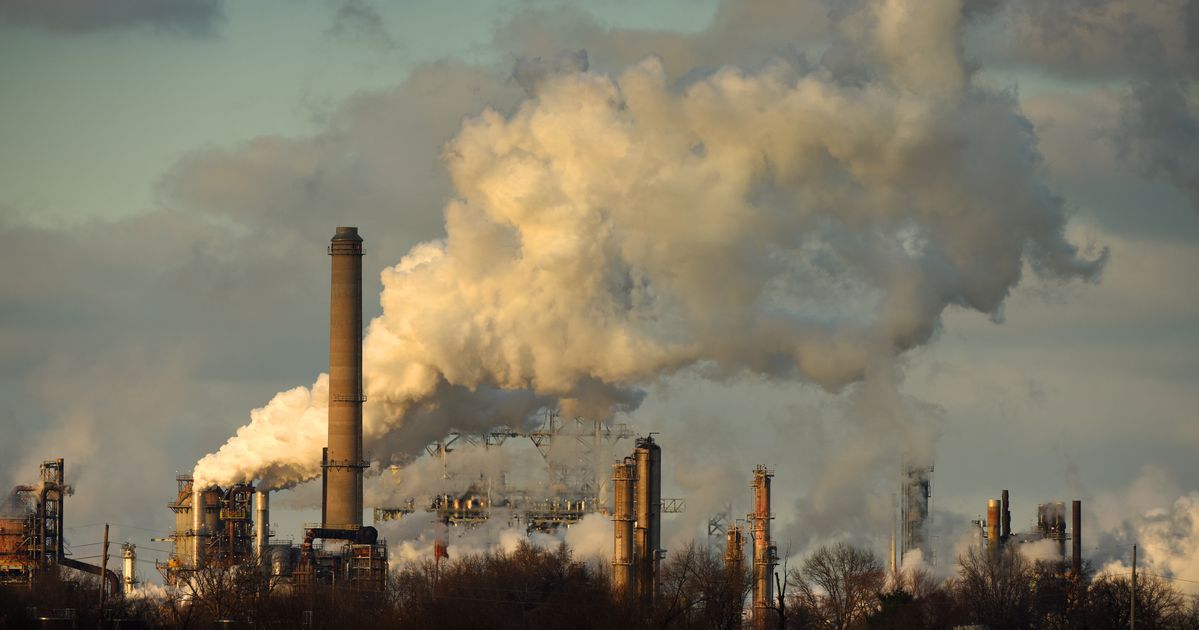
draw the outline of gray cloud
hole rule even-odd
[[[1193,208],[1199,213],[1199,134],[1199,81],[1182,79],[1150,79],[1135,82],[1121,118],[1116,137],[1124,157],[1134,159],[1152,176],[1162,176],[1186,194]]]
[[[338,7],[333,23],[327,31],[329,36],[351,41],[360,41],[371,47],[387,51],[397,48],[398,44],[386,27],[382,16],[375,7],[364,0],[344,0]]]
[[[16,23],[27,24],[59,32],[84,32],[146,25],[194,33],[202,33],[210,31],[222,17],[222,0],[4,0],[0,5],[0,16]]]

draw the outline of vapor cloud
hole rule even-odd
[[[754,74],[728,67],[677,88],[658,58],[648,58],[614,75],[585,72],[554,74],[509,115],[491,108],[468,120],[443,153],[456,195],[445,208],[446,238],[419,245],[383,273],[382,314],[371,323],[365,342],[367,451],[380,458],[377,442],[452,399],[466,397],[478,423],[507,421],[536,409],[540,397],[576,400],[595,394],[588,406],[601,415],[631,408],[637,387],[684,369],[699,369],[713,379],[748,372],[814,382],[832,392],[863,377],[871,363],[930,341],[945,309],[953,305],[997,317],[1027,263],[1037,274],[1057,278],[1096,278],[1106,253],[1083,257],[1065,238],[1062,202],[1041,179],[1035,136],[1011,96],[977,87],[960,53],[961,4],[938,1],[917,17],[909,5],[897,1],[865,4],[852,18],[874,26],[845,30],[844,44],[857,46],[852,71],[872,81],[847,81],[834,70],[778,62]],[[260,476],[270,465],[305,472],[285,480],[287,484],[316,476],[319,442],[245,446],[240,443],[264,433],[253,421],[218,452],[202,459],[195,474],[213,483]],[[317,405],[290,416],[309,425],[325,411]],[[403,455],[424,445],[416,441],[390,444]]]

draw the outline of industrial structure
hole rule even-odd
[[[197,487],[190,475],[176,476],[177,489],[175,499],[168,504],[175,517],[175,531],[164,540],[173,543],[173,551],[165,562],[155,563],[168,584],[178,584],[196,570],[211,567],[243,566],[253,564],[258,556],[253,533],[255,528],[250,516],[254,487],[249,484],[236,484],[226,489],[215,486],[204,488]]]
[[[665,552],[661,547],[661,533],[660,516],[662,512],[661,487],[661,449],[651,436],[638,438],[632,455],[613,465],[614,502],[613,507],[614,539],[613,573],[613,590],[619,597],[628,597],[635,593],[642,606],[651,607],[657,592],[660,562]]]
[[[555,411],[547,411],[539,427],[527,431],[505,426],[475,433],[455,431],[426,447],[426,453],[440,461],[444,491],[418,503],[417,497],[409,497],[399,504],[374,508],[374,522],[380,522],[401,519],[419,509],[436,515],[439,521],[452,526],[474,526],[496,517],[506,518],[510,526],[523,526],[529,532],[550,532],[576,524],[589,514],[608,512],[612,494],[606,468],[622,441],[633,437],[633,432],[626,424],[579,417],[564,419]],[[497,476],[481,470],[478,476],[467,479],[450,471],[448,462],[461,445],[489,450],[515,445],[513,438],[526,439],[537,449],[545,465],[543,479],[516,484],[504,474]],[[660,499],[662,513],[682,512],[685,508],[685,500],[677,498]]]
[[[734,618],[741,618],[743,610],[743,592],[739,590],[743,584],[744,568],[744,528],[739,524],[735,523],[727,527],[726,534],[726,548],[724,556],[726,579],[731,586],[737,590],[738,596],[735,603]]]
[[[194,572],[211,568],[254,567],[299,585],[339,581],[367,590],[380,590],[387,574],[387,549],[374,527],[362,525],[362,473],[368,465],[362,457],[362,405],[363,401],[361,275],[362,240],[355,227],[338,227],[327,251],[331,255],[330,356],[328,414],[328,443],[320,455],[322,475],[322,523],[306,526],[301,545],[271,544],[268,492],[247,481],[226,488],[198,485],[191,476],[177,476],[177,494],[169,506],[175,514],[175,532],[165,540],[175,543],[168,561],[157,565],[169,585],[185,582]]]
[[[771,480],[775,473],[762,464],[755,468],[752,484],[754,511],[748,516],[753,544],[752,609],[754,627],[759,630],[767,628],[769,611],[773,602],[773,589],[774,569],[778,560],[776,547],[771,543],[770,522],[773,518],[771,510]]]
[[[73,494],[73,488],[65,482],[65,461],[60,458],[43,462],[40,468],[40,479],[36,485],[17,485],[0,506],[0,583],[31,583],[40,574],[56,571],[61,567],[100,576],[102,589],[115,596],[120,593],[120,580],[113,571],[73,559],[66,554],[64,505],[66,497]]]
[[[899,513],[900,533],[900,545],[897,558],[892,554],[891,566],[902,565],[906,556],[913,551],[920,551],[923,560],[931,564],[933,560],[928,538],[928,530],[931,505],[931,476],[934,469],[930,466],[905,464],[902,469],[900,492],[900,509]]]
[[[1001,499],[988,499],[986,518],[974,522],[985,545],[990,552],[997,553],[1010,543],[1024,544],[1047,540],[1055,543],[1058,557],[1064,562],[1067,558],[1066,541],[1071,540],[1070,571],[1076,579],[1082,577],[1081,518],[1081,500],[1074,500],[1071,504],[1071,524],[1068,532],[1066,517],[1066,503],[1060,502],[1038,503],[1036,521],[1031,531],[1023,533],[1012,533],[1009,494],[1006,489],[1001,492]]]
[[[635,461],[627,456],[623,461],[613,464],[613,511],[614,533],[613,576],[613,590],[618,597],[623,599],[631,596],[635,582],[633,570],[634,546],[634,485],[636,478]]]

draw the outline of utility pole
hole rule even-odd
[[[1137,546],[1134,544],[1132,548],[1132,563],[1131,586],[1130,624],[1130,630],[1135,630],[1136,587]]]
[[[107,573],[107,568],[109,545],[109,524],[105,523],[102,547],[102,558],[100,580],[100,618],[102,623],[106,601]]]

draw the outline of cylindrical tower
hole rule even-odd
[[[986,536],[988,547],[993,551],[997,550],[999,546],[1001,529],[1001,500],[989,499],[987,507],[987,527]]]
[[[125,542],[122,546],[123,574],[123,591],[126,596],[131,595],[137,582],[135,573],[136,553],[136,548],[134,544]]]
[[[635,508],[636,512],[635,541],[635,556],[638,567],[636,585],[641,600],[648,605],[652,600],[656,591],[660,543],[661,475],[661,450],[651,436],[637,439],[634,453],[636,464],[636,485]]]
[[[1081,500],[1072,500],[1072,566],[1073,574],[1075,579],[1080,579],[1082,575],[1081,515]]]
[[[726,534],[725,570],[727,583],[731,593],[738,595],[731,604],[733,608],[732,618],[740,621],[743,609],[744,551],[744,533],[742,527],[736,524],[732,524],[728,528]]]
[[[254,502],[255,506],[254,530],[255,534],[255,553],[260,563],[265,567],[270,534],[269,523],[269,491],[260,489],[255,492]]]
[[[191,507],[192,525],[192,541],[193,545],[192,554],[193,568],[199,569],[204,566],[205,539],[204,522],[205,501],[204,492],[198,485],[193,482]]]
[[[328,406],[328,452],[325,471],[327,487],[324,528],[355,529],[362,526],[362,471],[365,466],[362,460],[362,404],[364,400],[362,378],[362,266],[363,244],[356,227],[338,227],[328,250],[332,260],[331,290],[329,391]]]
[[[744,569],[744,533],[741,526],[735,524],[729,526],[726,535],[726,551],[724,559],[725,560],[726,570],[730,575],[739,576]]]
[[[621,462],[613,464],[613,490],[614,494],[613,513],[614,535],[613,578],[613,589],[618,598],[628,598],[634,590],[635,576],[633,571],[634,537],[633,533],[634,517],[634,486],[635,474],[634,461],[630,458],[626,458]]]
[[[751,533],[754,549],[753,594],[753,621],[755,629],[762,630],[768,626],[768,612],[773,600],[773,575],[776,557],[775,549],[771,543],[770,533],[771,507],[771,479],[774,473],[762,464],[755,468],[752,485],[754,504],[754,512],[750,515],[751,523]]]

